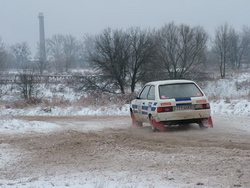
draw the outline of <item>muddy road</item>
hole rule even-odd
[[[214,128],[205,130],[201,130],[198,125],[194,124],[184,129],[173,129],[166,132],[158,132],[154,133],[148,125],[141,127],[132,127],[129,116],[116,116],[96,117],[92,116],[86,117],[67,117],[24,116],[13,118],[17,119],[31,121],[39,121],[59,124],[61,128],[47,133],[31,132],[23,134],[0,134],[0,141],[1,151],[9,152],[8,155],[12,159],[0,166],[0,185],[7,186],[11,184],[1,183],[1,180],[12,180],[12,186],[27,185],[31,182],[35,182],[41,177],[45,178],[49,182],[56,176],[60,176],[66,179],[72,176],[71,174],[82,174],[82,185],[84,185],[84,181],[91,177],[100,176],[104,177],[106,181],[144,181],[144,185],[150,185],[147,187],[155,187],[156,182],[161,182],[175,186],[182,187],[250,187],[250,133],[241,128],[241,125],[250,122],[250,117],[246,117],[240,121],[236,117],[230,118],[222,116],[214,116]],[[116,175],[123,173],[119,177]],[[26,180],[21,181],[24,177]]]

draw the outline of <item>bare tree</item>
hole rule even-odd
[[[230,44],[229,47],[229,52],[228,57],[229,55],[229,60],[233,68],[240,68],[240,67],[242,63],[246,58],[247,54],[246,55],[248,47],[249,49],[250,43],[250,29],[246,27],[244,27],[242,33],[238,33],[233,29],[230,30],[229,37]]]
[[[25,42],[21,42],[23,43],[17,43],[11,46],[12,53],[14,54],[17,64],[18,69],[19,68],[23,68],[22,69],[26,67],[29,67],[30,65],[30,53],[31,55],[30,49],[27,43]]]
[[[31,101],[34,96],[34,89],[35,91],[34,84],[34,72],[27,68],[28,69],[23,69],[23,72],[18,75],[19,79],[18,85],[19,87],[20,92],[23,98],[29,102]]]
[[[101,34],[96,36],[94,39],[94,46],[88,52],[88,60],[91,64],[95,66],[96,70],[102,75],[106,75],[106,82],[110,84],[115,86],[113,87],[118,87],[121,93],[125,93],[125,87],[127,84],[127,80],[126,75],[128,58],[129,54],[129,37],[126,33],[121,30],[113,30],[113,32],[110,28],[104,30]],[[115,92],[116,88],[112,91]]]
[[[52,61],[54,65],[56,71],[59,72],[68,71],[74,65],[77,60],[79,53],[78,55],[79,50],[79,46],[78,42],[75,37],[74,37],[70,35],[63,36],[65,35],[55,35],[51,37],[53,38],[47,40],[48,44],[49,52],[48,50],[49,56],[49,57]]]
[[[7,54],[4,43],[2,41],[0,36],[0,70],[2,70],[6,67],[5,66],[7,55]]]
[[[229,60],[228,57],[229,57],[230,43],[230,30],[232,30],[232,29],[226,22],[225,24],[218,27],[215,32],[215,38],[213,42],[213,51],[216,53],[219,65],[221,78],[225,78],[226,70],[226,65]]]
[[[40,74],[43,74],[44,71],[49,68],[49,51],[50,49],[48,45],[48,41],[45,41],[45,52],[44,57],[41,58],[40,45],[41,44],[37,43],[37,50],[36,59],[38,60],[37,64]]]
[[[182,78],[188,72],[196,68],[200,64],[205,62],[205,55],[206,43],[208,38],[207,34],[203,28],[198,26],[191,28],[190,26],[184,25],[176,26],[173,21],[172,23],[168,24],[161,28],[158,34],[158,48],[157,53],[158,51],[157,57],[158,61],[163,62],[165,66],[166,70],[169,75],[169,77],[173,79],[178,78]]]
[[[244,64],[249,66],[250,68],[250,43],[246,48],[246,50],[244,56],[242,60],[242,65],[244,62]],[[245,37],[248,42],[250,39],[250,27],[244,26],[243,29],[243,33],[244,39]]]
[[[79,43],[76,38],[71,35],[66,35],[64,38],[64,51],[65,59],[65,63],[64,67],[66,72],[75,65],[76,61],[77,61],[79,53]]]
[[[83,39],[79,44],[79,61],[80,59],[83,63],[83,65],[88,66],[86,65],[91,66],[93,65],[91,64],[89,64],[88,56],[89,56],[88,54],[93,52],[95,48],[94,47],[95,41],[95,37],[92,35],[87,34],[85,35],[84,35]]]
[[[153,33],[149,30],[145,29],[146,30],[142,30],[138,27],[136,28],[130,28],[128,31],[130,51],[129,50],[128,69],[128,74],[130,78],[130,82],[131,92],[134,92],[136,83],[140,81],[145,77],[148,72],[148,68],[147,68],[153,61],[153,60],[155,53],[155,48],[154,37]]]
[[[50,38],[52,39],[47,39],[48,46],[49,50],[49,57],[51,60],[53,64],[56,71],[59,72],[63,72],[63,68],[64,54],[64,36],[62,35],[54,35]]]

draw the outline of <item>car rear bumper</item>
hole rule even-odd
[[[193,123],[201,121],[202,119],[206,119],[210,117],[210,109],[206,109],[208,110],[194,110],[178,111],[162,113],[158,113],[156,118],[155,116],[155,118],[157,122],[165,122],[165,123],[169,122],[173,123],[174,122],[186,122]]]

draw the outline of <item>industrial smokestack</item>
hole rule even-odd
[[[40,66],[41,73],[43,71],[45,67],[44,67],[46,63],[46,58],[45,43],[45,38],[44,23],[44,18],[43,13],[39,13],[38,17],[39,19],[39,23],[40,39],[40,55],[39,59],[41,68]]]

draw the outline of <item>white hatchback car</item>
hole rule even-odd
[[[142,123],[150,123],[153,131],[159,130],[166,131],[168,126],[173,126],[192,123],[197,123],[202,128],[208,127],[213,127],[212,119],[211,116],[210,105],[207,98],[204,93],[201,89],[195,82],[188,80],[166,80],[164,81],[160,81],[150,82],[145,85],[140,93],[138,97],[137,97],[131,101],[130,110],[133,125],[142,126]]]

